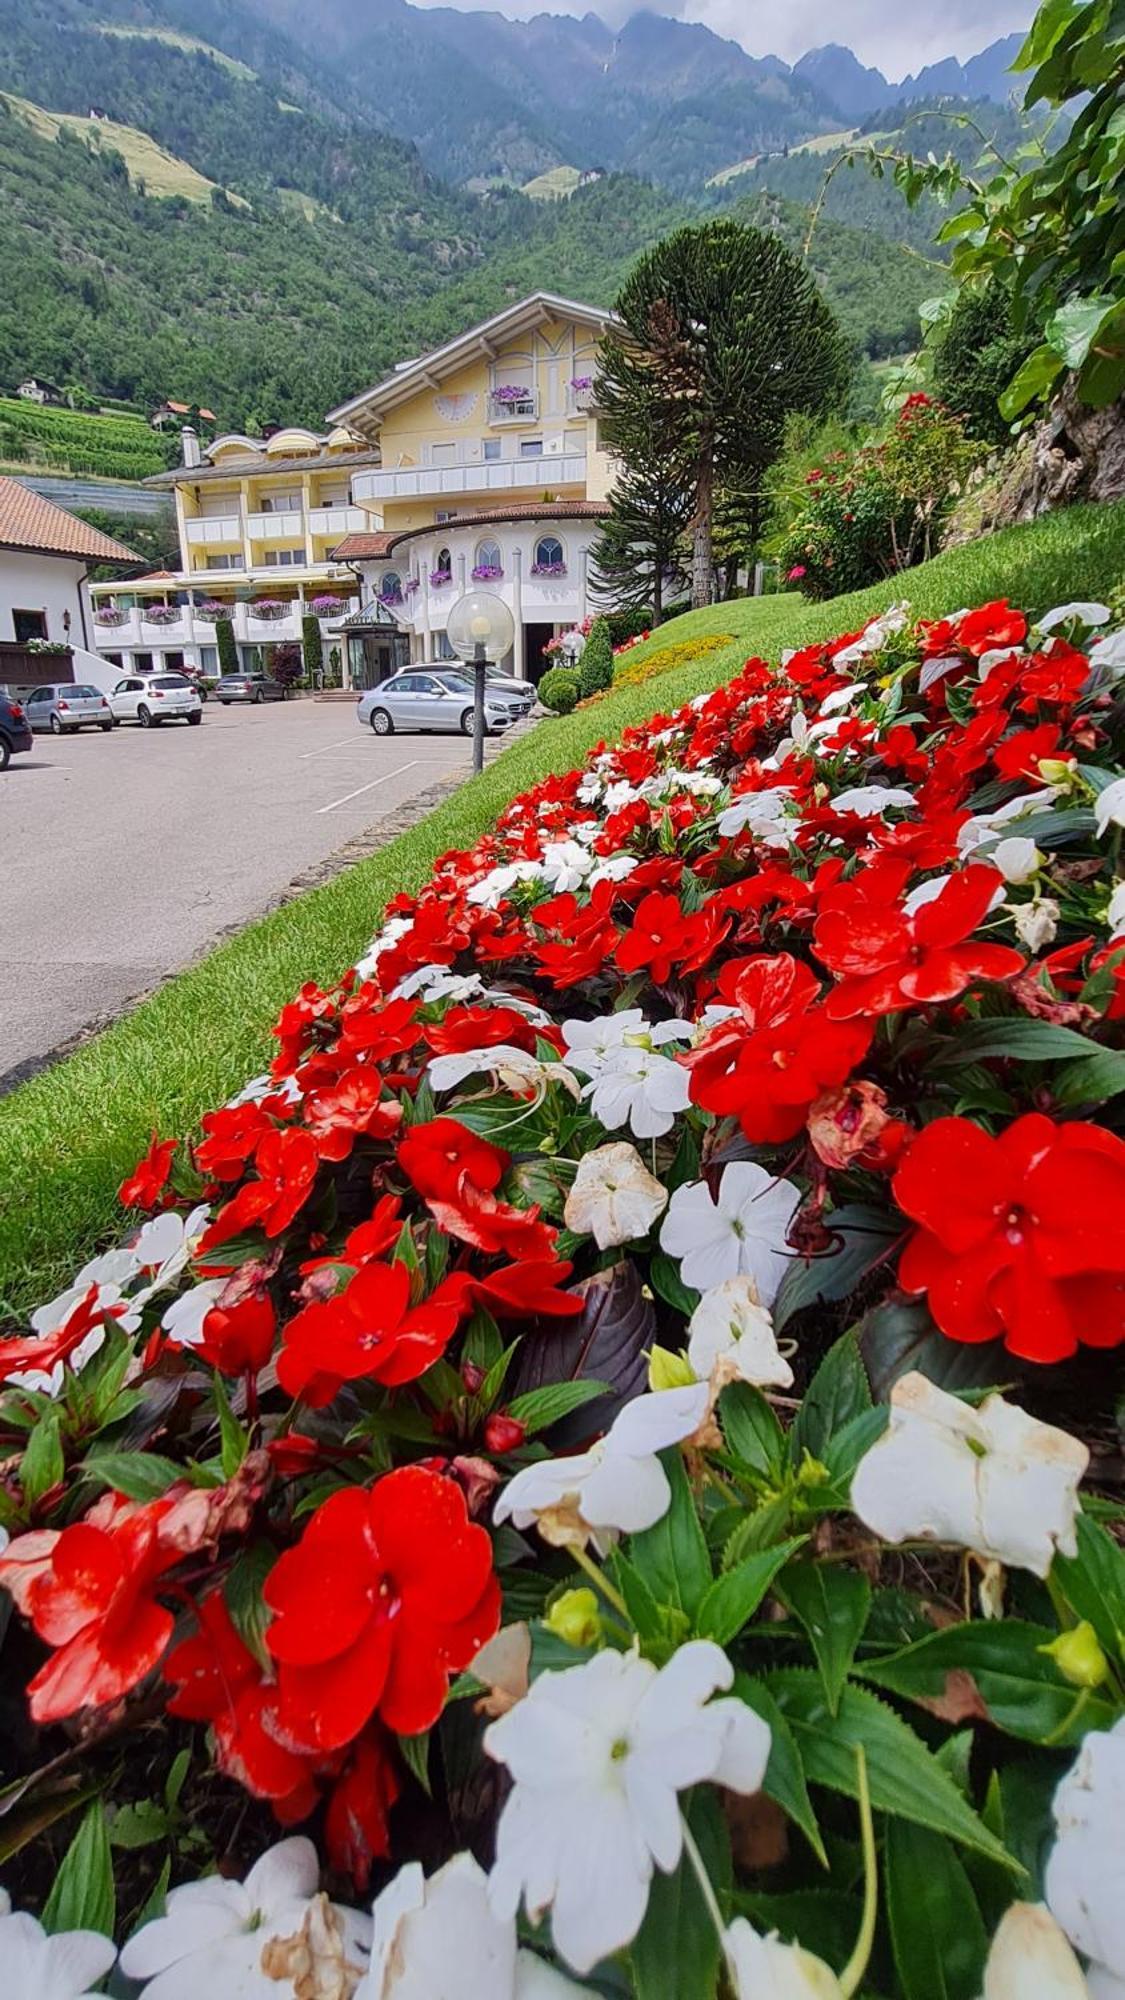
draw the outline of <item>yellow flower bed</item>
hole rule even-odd
[[[704,635],[660,647],[642,659],[632,661],[628,653],[623,654],[615,665],[613,688],[637,685],[665,672],[702,658],[733,643],[735,634],[717,633]],[[602,700],[610,690],[604,690],[577,704],[584,708]]]

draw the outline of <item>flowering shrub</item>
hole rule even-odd
[[[1038,625],[1002,601],[922,624],[899,606],[857,633],[765,663],[517,798],[471,852],[446,854],[419,895],[396,897],[368,956],[331,991],[307,984],[279,1017],[272,1068],[184,1142],[157,1137],[120,1192],[146,1219],[0,1347],[3,1553],[29,1713],[74,1768],[158,1711],[205,1729],[216,1780],[313,1829],[333,1878],[377,1887],[371,1918],[318,1895],[317,1852],[298,1835],[256,1859],[245,1880],[178,1884],[124,1948],[120,1970],[162,2000],[210,1989],[374,1996],[620,1993],[697,2000],[929,1993],[936,1963],[957,1994],[1107,1996],[1125,1980],[1121,1769],[1125,1746],[1125,1568],[1114,1501],[1082,1496],[1090,1449],[1059,1424],[1074,1356],[1087,1350],[1074,1406],[1088,1407],[1124,1335],[1125,886],[1120,880],[1123,632],[1094,640],[1105,606],[1064,606]],[[112,1930],[111,1848],[92,1805],[44,1915],[51,1929]],[[38,1961],[52,1947],[32,1918],[7,1916]],[[75,1946],[75,1993],[106,1960]]]

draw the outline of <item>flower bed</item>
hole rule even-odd
[[[640,685],[652,678],[683,665],[692,657],[704,657],[733,644],[733,635],[726,633],[705,633],[688,640],[657,647],[640,660],[629,660],[628,655],[639,641],[631,641],[615,650],[613,686]]]
[[[316,1898],[317,1852],[286,1841],[230,1899],[231,1964],[276,1968],[278,1993],[334,1959],[347,1996],[373,1947],[364,2000],[412,1973],[420,1991],[527,1996],[557,1963],[553,1992],[683,1996],[857,1993],[922,1993],[935,1961],[958,1963],[957,1992],[1086,1992],[1064,1935],[1099,1966],[1091,1994],[1125,1978],[1119,1894],[1125,1578],[1112,1501],[1079,1504],[1089,1448],[1018,1402],[1059,1405],[1082,1345],[1086,1404],[1125,1333],[1117,1208],[1125,1194],[1125,892],[1120,883],[1123,634],[1089,642],[1103,607],[1066,607],[1035,633],[1003,602],[916,628],[903,611],[740,678],[516,800],[472,853],[446,855],[420,897],[398,897],[367,960],[332,993],[308,985],[280,1017],[272,1074],[208,1118],[191,1145],[157,1138],[121,1194],[152,1217],[1,1349],[6,1588],[39,1642],[27,1688],[40,1726],[81,1719],[88,1768],[163,1701],[180,1723],[206,1724],[218,1785],[270,1802],[285,1827],[312,1819],[325,1867],[379,1887],[373,1924]],[[105,1916],[109,1851],[96,1805],[46,1916]],[[191,1896],[174,1890],[166,1921],[126,1948],[121,1970],[144,1979],[196,1957]],[[496,1849],[488,1880],[464,1854],[425,1881],[410,1860]],[[1016,1382],[1018,1391],[965,1403],[949,1390]],[[518,1903],[551,1919],[516,1945]],[[1020,1867],[1050,1847],[1043,1882]]]

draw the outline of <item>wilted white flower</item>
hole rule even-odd
[[[518,1471],[501,1492],[493,1513],[497,1523],[510,1518],[520,1530],[534,1525],[551,1545],[584,1547],[590,1541],[604,1554],[621,1532],[635,1533],[655,1524],[668,1510],[671,1495],[667,1477],[657,1453],[694,1435],[706,1417],[709,1399],[707,1383],[695,1383],[637,1397],[624,1405],[607,1434],[584,1453],[538,1461]]]
[[[4,2000],[100,2000],[93,1991],[116,1960],[117,1950],[111,1939],[93,1930],[75,1930],[48,1935],[39,1921],[28,1913],[12,1912],[9,1894],[0,1888],[0,1970]]]
[[[776,1935],[762,1936],[755,1932],[748,1920],[740,1917],[735,1919],[724,1934],[724,1947],[738,2000],[844,2000],[843,1991],[835,1974],[822,1960],[799,1945],[783,1943]]]
[[[1094,806],[1097,833],[1100,838],[1104,838],[1110,825],[1125,826],[1125,776],[1111,782],[1097,797]]]
[[[649,1172],[635,1148],[627,1142],[617,1142],[590,1151],[581,1158],[564,1206],[564,1223],[569,1230],[592,1235],[601,1250],[643,1237],[667,1204],[668,1194],[662,1183]]]
[[[529,1951],[518,1949],[514,1921],[495,1917],[489,1903],[487,1878],[471,1854],[460,1853],[426,1881],[419,1863],[406,1864],[376,1898],[373,1908],[373,1931],[370,1966],[355,1991],[352,2000],[557,2000],[585,1991]]]
[[[761,1387],[789,1387],[794,1380],[792,1370],[778,1348],[771,1315],[761,1301],[753,1278],[739,1274],[705,1291],[689,1322],[688,1360],[698,1379],[709,1380],[718,1368],[721,1381],[739,1379]]]
[[[1072,1557],[1076,1552],[1077,1489],[1089,1460],[1088,1447],[1066,1432],[1038,1421],[999,1395],[991,1395],[975,1410],[913,1371],[893,1385],[888,1431],[861,1459],[852,1483],[851,1510],[880,1537],[893,1543],[916,1539],[957,1544],[1005,1564],[1046,1577],[1056,1550]]]
[[[455,1088],[471,1076],[481,1073],[490,1074],[506,1087],[517,1092],[526,1092],[544,1088],[551,1083],[559,1083],[577,1099],[580,1088],[578,1081],[563,1064],[543,1061],[514,1045],[497,1044],[486,1048],[433,1057],[427,1065],[431,1086],[437,1092]]]
[[[1046,1907],[1017,1901],[1007,1909],[995,1933],[985,1965],[982,2000],[1088,2000],[1090,1989],[1066,1937]]]
[[[708,1185],[700,1180],[675,1190],[660,1233],[661,1248],[680,1260],[684,1283],[703,1292],[741,1274],[754,1278],[762,1303],[771,1306],[793,1255],[787,1244],[788,1230],[800,1204],[801,1194],[793,1183],[773,1176],[755,1162],[735,1161],[723,1170],[717,1200],[713,1200]]]
[[[838,813],[850,813],[863,818],[883,816],[888,810],[911,808],[916,802],[913,793],[904,788],[868,785],[855,787],[836,794],[830,801],[832,809]]]
[[[770,1729],[739,1699],[709,1699],[733,1682],[733,1669],[721,1649],[707,1640],[683,1644],[662,1669],[635,1655],[606,1650],[574,1669],[540,1674],[525,1698],[489,1727],[483,1741],[488,1754],[509,1768],[514,1784],[499,1821],[489,1897],[498,1916],[514,1917],[522,1895],[533,1918],[551,1907],[553,1942],[564,1959],[581,1974],[634,1938],[645,1914],[654,1865],[669,1873],[679,1864],[683,1843],[678,1791],[708,1779],[747,1794],[760,1790],[770,1752]]]
[[[1113,1977],[1125,1983],[1125,1718],[1121,1718],[1110,1731],[1092,1731],[1084,1737],[1075,1762],[1057,1788],[1052,1805],[1057,1837],[1046,1866],[1044,1898],[1073,1945]]]
[[[1097,640],[1089,650],[1089,655],[1092,667],[1103,668],[1115,677],[1125,670],[1125,627]]]
[[[627,1124],[636,1137],[657,1138],[671,1130],[677,1115],[687,1110],[690,1103],[690,1082],[686,1069],[657,1050],[623,1044],[604,1057],[594,1077],[583,1087],[582,1095],[589,1099],[592,1114],[607,1130],[616,1130]]]
[[[1052,943],[1057,933],[1061,911],[1059,905],[1053,898],[1041,897],[1032,902],[1010,906],[1014,928],[1020,940],[1028,951],[1035,953]]]
[[[767,846],[787,847],[800,827],[798,818],[790,815],[787,809],[793,804],[794,796],[789,789],[781,787],[742,794],[718,815],[718,831],[723,838],[731,838],[748,829]]]
[[[1100,602],[1086,601],[1073,601],[1053,608],[1037,620],[1037,628],[1040,633],[1049,634],[1061,626],[1073,622],[1092,628],[1106,623],[1111,615],[1110,607]]]

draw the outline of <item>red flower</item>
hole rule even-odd
[[[212,1726],[217,1769],[238,1780],[253,1796],[270,1799],[279,1818],[287,1825],[307,1816],[318,1800],[310,1755],[287,1748],[281,1739],[277,1719],[278,1690],[236,1632],[221,1591],[215,1590],[196,1606],[199,1630],[176,1646],[164,1661],[163,1678],[175,1690],[166,1703],[168,1713],[184,1719],[207,1722]]]
[[[156,1578],[180,1559],[180,1550],[162,1545],[157,1533],[167,1502],[136,1508],[115,1498],[116,1505],[99,1507],[103,1526],[88,1518],[59,1531],[34,1532],[15,1539],[0,1560],[0,1579],[42,1640],[57,1649],[27,1686],[33,1720],[45,1724],[123,1697],[157,1665],[173,1632],[173,1617],[151,1595]]]
[[[124,1304],[108,1308],[99,1305],[100,1287],[94,1282],[56,1329],[23,1339],[14,1338],[0,1340],[0,1382],[17,1373],[39,1372],[50,1374],[58,1362],[66,1360],[94,1329],[120,1316],[126,1308]]]
[[[247,1373],[257,1374],[265,1367],[272,1355],[276,1330],[276,1315],[269,1294],[261,1289],[256,1289],[226,1306],[217,1303],[205,1316],[195,1354],[209,1366],[227,1377]]]
[[[718,910],[706,908],[685,917],[677,895],[653,892],[643,897],[635,910],[632,928],[619,938],[615,954],[619,967],[628,974],[645,968],[656,985],[666,985],[675,971],[679,976],[697,968],[722,938],[730,922]]]
[[[204,1137],[194,1148],[195,1163],[200,1172],[220,1181],[237,1180],[241,1177],[260,1140],[271,1127],[271,1122],[259,1103],[245,1103],[205,1114],[200,1121]]]
[[[583,1310],[585,1302],[581,1295],[561,1289],[563,1282],[570,1277],[573,1268],[570,1263],[545,1256],[510,1264],[492,1272],[483,1279],[463,1278],[465,1299],[483,1307],[497,1319],[571,1316]]]
[[[356,1890],[362,1892],[368,1888],[373,1860],[388,1857],[390,1850],[388,1816],[401,1788],[382,1730],[370,1728],[354,1744],[344,1771],[334,1787],[325,1815],[324,1828],[330,1866],[338,1872],[349,1874]]]
[[[297,1128],[280,1131],[271,1128],[260,1140],[254,1159],[259,1178],[246,1183],[233,1198],[222,1208],[200,1242],[200,1252],[205,1258],[208,1252],[245,1231],[260,1226],[268,1237],[278,1236],[287,1229],[310,1193],[321,1160],[313,1135]]]
[[[736,1114],[747,1137],[759,1144],[776,1144],[795,1136],[804,1126],[809,1108],[828,1088],[841,1084],[867,1052],[873,1034],[869,1024],[831,1020],[819,1004],[819,987],[812,973],[787,954],[745,960],[730,992],[742,1018],[720,1024],[685,1061],[692,1072],[692,1100],[718,1115]]]
[[[901,1210],[921,1225],[902,1255],[899,1278],[906,1291],[925,1294],[937,1325],[951,1338],[974,1343],[1001,1337],[1012,1352],[1041,1363],[1068,1358],[1081,1342],[1105,1348],[1125,1340],[1125,1238],[1119,1226],[1125,1200],[1125,1142],[1100,1126],[1082,1123],[1060,1126],[1040,1113],[1021,1116],[996,1140],[968,1118],[939,1118],[917,1135],[894,1179],[893,1192]]]
[[[283,1554],[265,1581],[264,1597],[275,1614],[265,1639],[280,1666],[280,1722],[290,1741],[313,1750],[329,1750],[353,1741],[375,1712],[398,1734],[416,1734],[432,1726],[442,1711],[450,1674],[464,1668],[499,1626],[500,1591],[491,1566],[491,1544],[486,1530],[470,1522],[460,1487],[417,1466],[389,1472],[368,1491],[355,1487],[333,1495],[314,1512],[297,1547]]]
[[[856,882],[844,884],[826,896],[814,932],[814,949],[839,982],[826,1002],[829,1017],[842,1020],[861,1013],[880,1015],[905,1007],[930,1005],[954,998],[977,980],[1003,980],[1022,970],[1024,958],[1012,948],[972,940],[972,933],[982,921],[1002,880],[994,869],[972,863],[948,880],[940,894],[908,917],[896,901],[876,895],[865,898]]]
[[[175,1139],[160,1141],[154,1131],[148,1152],[119,1187],[118,1200],[126,1207],[150,1208],[155,1206],[166,1188],[171,1165],[178,1143]]]
[[[424,1199],[454,1199],[463,1175],[475,1188],[491,1191],[497,1187],[509,1162],[510,1155],[471,1132],[469,1128],[453,1117],[438,1117],[408,1128],[397,1145],[397,1161]]]
[[[1006,600],[998,600],[968,612],[960,621],[956,629],[956,641],[965,650],[978,657],[987,652],[1020,645],[1027,635],[1027,618]]]
[[[1032,729],[1017,732],[998,744],[993,751],[993,764],[1000,775],[1011,780],[1040,779],[1040,760],[1064,757],[1068,754],[1063,747],[1059,729],[1055,723],[1043,723]]]
[[[522,1209],[497,1199],[493,1194],[474,1185],[464,1173],[448,1198],[429,1197],[431,1212],[442,1231],[490,1255],[505,1254],[519,1260],[547,1258],[552,1255],[557,1232],[541,1220],[538,1206]]]
[[[535,1027],[526,1015],[513,1008],[501,1005],[474,1006],[460,1005],[450,1007],[441,1021],[423,1028],[422,1032],[427,1045],[437,1054],[459,1053],[500,1044],[519,1047],[534,1054],[536,1033],[545,1032]]]
[[[403,1109],[396,1099],[383,1096],[382,1080],[377,1068],[355,1067],[346,1071],[335,1084],[310,1092],[302,1108],[304,1123],[314,1139],[321,1159],[336,1162],[347,1159],[358,1136],[382,1141],[392,1137],[401,1121]]]
[[[285,1393],[318,1408],[332,1400],[345,1380],[374,1379],[390,1387],[416,1380],[441,1356],[457,1328],[460,1302],[457,1293],[440,1287],[417,1307],[410,1306],[410,1275],[404,1263],[365,1263],[335,1298],[306,1305],[285,1327],[277,1366],[278,1378]]]

